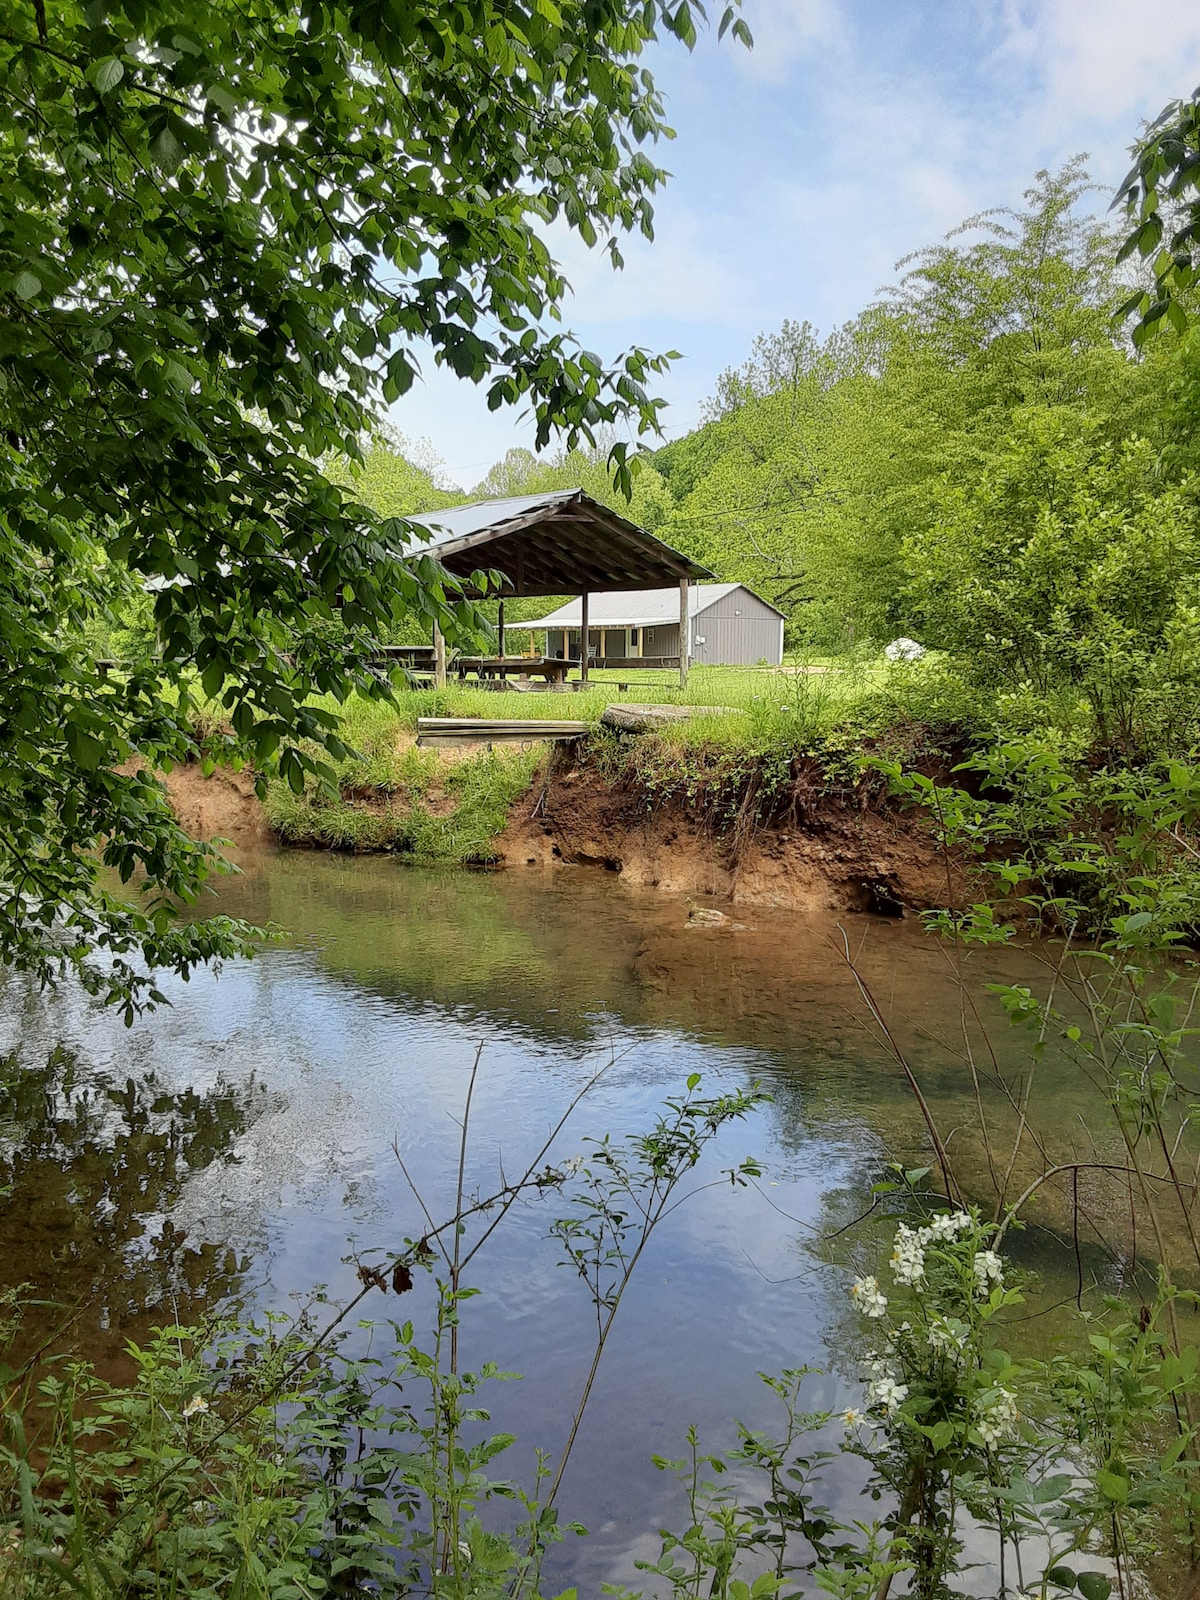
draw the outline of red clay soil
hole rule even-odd
[[[738,838],[713,830],[676,803],[649,803],[643,789],[614,786],[585,761],[578,765],[554,762],[510,815],[509,825],[498,841],[498,854],[505,867],[544,866],[553,862],[604,867],[635,885],[660,887],[676,893],[712,895],[739,904],[836,911],[922,909],[956,902],[962,898],[961,874],[949,870],[920,814],[898,809],[884,798],[866,805],[840,788],[809,799],[802,822],[743,830]]]
[[[714,896],[734,903],[816,911],[899,911],[901,905],[918,910],[962,899],[961,874],[950,873],[921,816],[878,798],[867,804],[842,787],[808,796],[801,822],[742,830],[736,838],[704,824],[673,802],[649,804],[644,789],[613,784],[585,761],[579,764],[553,761],[511,811],[508,826],[497,841],[497,864],[509,868],[562,864],[590,865],[617,873],[631,885],[660,887],[675,893]],[[194,765],[175,769],[163,779],[179,820],[195,838],[228,838],[236,845],[249,846],[272,837],[249,772],[218,771],[206,779]]]
[[[198,764],[187,764],[160,776],[180,824],[195,839],[226,838],[236,845],[246,845],[271,839],[271,833],[262,806],[255,793],[253,772],[244,769],[240,772],[219,768],[207,779]]]

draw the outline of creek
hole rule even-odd
[[[171,1003],[129,1029],[77,991],[41,997],[11,977],[0,994],[0,1054],[9,1054],[0,1136],[5,1222],[0,1280],[72,1309],[70,1340],[105,1371],[120,1372],[125,1341],[166,1320],[198,1321],[226,1304],[299,1306],[319,1283],[335,1301],[356,1291],[355,1251],[400,1245],[426,1228],[396,1155],[398,1151],[434,1217],[451,1214],[463,1099],[477,1048],[483,1049],[471,1123],[467,1188],[482,1192],[522,1166],[589,1074],[611,1063],[555,1147],[565,1157],[587,1136],[641,1130],[694,1071],[708,1093],[760,1081],[773,1101],[723,1134],[697,1173],[697,1186],[752,1152],[768,1169],[757,1187],[708,1187],[663,1225],[623,1306],[560,1501],[562,1517],[583,1519],[593,1537],[561,1547],[552,1577],[563,1582],[638,1581],[633,1559],[657,1557],[657,1528],[683,1522],[679,1492],[650,1456],[680,1454],[689,1422],[715,1450],[731,1443],[735,1416],[756,1427],[777,1420],[757,1373],[817,1365],[806,1399],[814,1409],[852,1403],[856,1325],[846,1297],[852,1269],[875,1270],[885,1230],[872,1218],[853,1228],[890,1161],[929,1164],[921,1116],[890,1047],[870,1018],[846,948],[968,1170],[974,1161],[987,1193],[968,1047],[988,1080],[1019,1081],[1026,1046],[983,985],[1037,978],[1038,952],[1004,947],[973,956],[970,1015],[948,953],[911,920],[835,919],[725,906],[726,922],[689,921],[689,902],[586,869],[442,874],[375,859],[266,851],[242,857],[243,874],[221,884],[221,909],[288,930],[255,959],[164,986]],[[528,1472],[534,1446],[560,1447],[590,1353],[594,1310],[548,1236],[555,1194],[513,1211],[480,1258],[464,1334],[466,1357],[525,1375],[492,1391],[494,1424],[519,1436],[509,1470]],[[1029,1101],[1029,1117],[1063,1148],[1077,1148],[1091,1088],[1047,1055]],[[1045,1304],[1074,1295],[1075,1258],[1052,1228],[1031,1228],[1014,1243],[1043,1279]],[[1112,1260],[1084,1241],[1087,1273],[1115,1287]],[[419,1322],[433,1301],[421,1280],[403,1308]],[[362,1314],[397,1315],[401,1307],[380,1295]],[[845,1513],[870,1518],[847,1480]],[[1028,1335],[1044,1342],[1053,1319]]]

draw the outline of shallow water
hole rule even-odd
[[[482,1192],[524,1165],[578,1089],[601,1064],[612,1063],[555,1147],[566,1157],[586,1134],[639,1130],[694,1071],[708,1093],[761,1081],[774,1101],[723,1135],[697,1174],[697,1186],[751,1152],[769,1169],[757,1188],[709,1187],[663,1225],[625,1302],[559,1502],[562,1516],[584,1519],[594,1536],[559,1552],[553,1577],[576,1582],[637,1581],[633,1558],[657,1556],[657,1528],[681,1517],[679,1495],[650,1455],[678,1453],[689,1422],[713,1449],[730,1444],[735,1416],[757,1426],[774,1420],[757,1373],[810,1363],[830,1369],[812,1380],[806,1402],[815,1409],[854,1398],[846,1288],[853,1262],[874,1263],[873,1223],[821,1243],[870,1206],[870,1188],[890,1160],[926,1163],[921,1119],[888,1043],[870,1021],[847,949],[946,1128],[958,1128],[969,1166],[975,1098],[963,1051],[970,1045],[990,1074],[1021,1074],[1023,1044],[996,1009],[964,1021],[960,989],[944,950],[911,924],[853,917],[843,925],[767,911],[737,911],[739,925],[689,926],[687,902],[582,869],[493,875],[423,873],[386,858],[360,859],[266,852],[244,859],[244,876],[222,885],[222,909],[289,930],[254,960],[164,986],[173,1004],[127,1030],[80,994],[38,997],[9,982],[0,1019],[0,1052],[17,1052],[0,1128],[0,1155],[10,1183],[0,1277],[76,1308],[71,1338],[105,1369],[119,1370],[123,1342],[166,1318],[194,1318],[231,1297],[278,1305],[322,1282],[339,1299],[357,1289],[353,1251],[396,1245],[426,1228],[395,1154],[399,1152],[434,1217],[451,1213],[463,1099],[477,1048],[483,1050],[471,1121],[468,1187]],[[546,1236],[555,1202],[517,1207],[481,1256],[465,1334],[467,1361],[487,1358],[527,1376],[493,1395],[495,1424],[520,1436],[514,1466],[528,1467],[534,1446],[559,1447],[590,1352],[591,1303]],[[1091,1090],[1050,1060],[1041,1064],[1032,1115],[1069,1149]],[[1020,981],[1037,971],[1037,953],[1010,949],[975,957],[971,992],[988,980]],[[1056,1281],[1066,1266],[1051,1237],[1032,1232],[1023,1247]],[[421,1283],[405,1310],[419,1320],[431,1301]],[[1112,1272],[1099,1254],[1088,1270]]]

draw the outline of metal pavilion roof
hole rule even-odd
[[[679,580],[712,580],[713,573],[576,488],[526,496],[481,501],[403,519],[431,530],[429,544],[409,544],[409,553],[430,553],[458,578],[466,581],[477,571],[497,570],[504,576],[502,594],[513,596],[559,595],[566,593],[655,590],[674,585],[677,618]]]
[[[589,629],[646,627],[678,623],[681,617],[678,586],[659,590],[635,590],[611,591],[589,598]],[[689,616],[693,617],[744,586],[732,583],[697,583],[689,587]],[[581,602],[577,599],[565,604],[541,619],[512,625],[521,629],[578,629],[581,625]]]

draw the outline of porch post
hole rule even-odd
[[[505,656],[505,602],[502,597],[498,603],[498,654],[502,660]]]
[[[679,661],[679,680],[681,689],[686,689],[688,678],[688,669],[690,649],[689,582],[687,576],[680,579]]]
[[[588,680],[589,636],[589,596],[587,590],[582,590],[581,595],[581,659],[580,682],[586,684]]]
[[[439,627],[435,623],[433,631],[434,659],[434,689],[444,689],[446,685],[446,647],[444,637]]]

